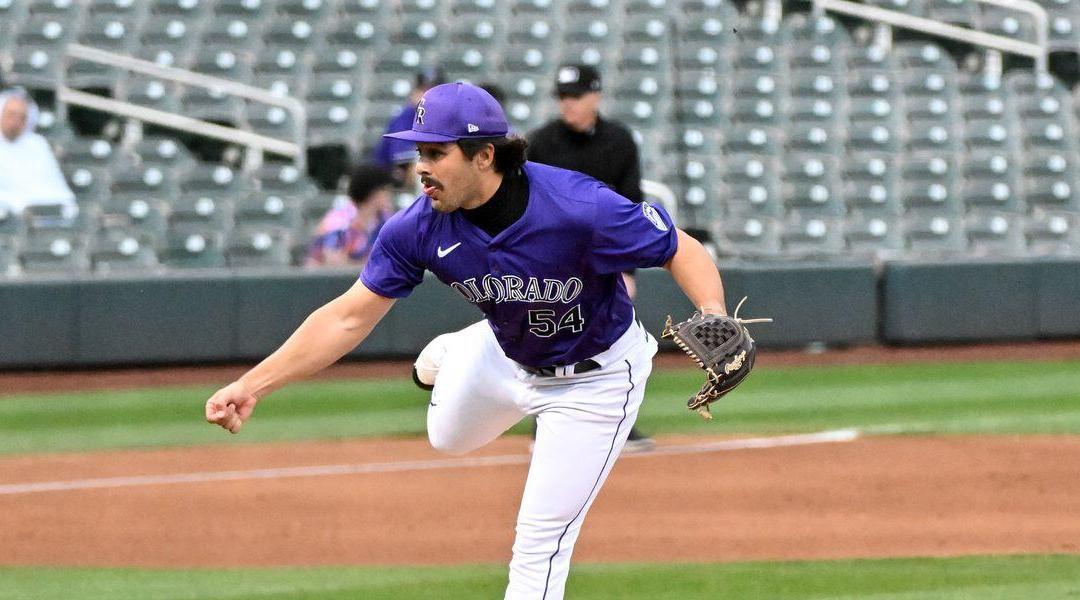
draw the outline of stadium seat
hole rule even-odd
[[[970,28],[976,24],[979,10],[977,5],[966,0],[927,0],[926,5],[927,17],[944,23],[963,26]]]
[[[681,45],[676,49],[675,58],[675,66],[677,70],[681,71],[711,69],[727,71],[731,66],[731,56],[727,50],[702,43],[696,44],[690,43]]]
[[[803,123],[809,125],[830,125],[839,123],[840,117],[836,103],[830,100],[815,98],[794,98],[789,102],[786,112],[792,123]]]
[[[493,68],[489,54],[482,46],[464,45],[453,45],[443,49],[440,58],[440,64],[450,80],[467,80],[477,82],[481,81]]]
[[[1028,40],[1034,40],[1035,27],[1030,15],[1016,11],[991,6],[984,9],[979,15],[977,22],[979,29],[989,33],[1008,37],[1013,39]]]
[[[1037,256],[1053,256],[1070,255],[1075,256],[1080,253],[1080,219],[1075,213],[1063,212],[1038,211],[1025,219],[1024,226],[1024,236],[1029,254]]]
[[[1080,161],[1076,153],[1058,151],[1054,150],[1037,150],[1024,154],[1024,176],[1040,176],[1070,178],[1075,178],[1080,168]]]
[[[780,24],[775,18],[746,15],[742,20],[736,31],[731,31],[741,43],[746,43],[758,45],[766,45],[778,46],[782,44],[780,33]]]
[[[627,0],[624,9],[628,15],[637,16],[645,16],[666,18],[669,10],[675,6],[675,0]]]
[[[767,126],[778,126],[785,124],[786,120],[778,102],[767,98],[736,98],[732,104],[730,117],[734,123]]]
[[[64,172],[64,177],[80,203],[96,203],[102,201],[109,193],[109,169],[105,167],[99,167],[76,165],[67,165],[61,164],[59,170]]]
[[[214,5],[213,12],[215,17],[224,18],[267,18],[272,15],[274,7],[272,2],[265,2],[261,0],[217,0]]]
[[[787,129],[787,137],[785,147],[788,152],[802,152],[840,154],[843,152],[843,141],[838,127],[831,124],[809,123],[793,118]]]
[[[279,48],[286,48],[298,51],[307,49],[319,39],[319,22],[295,15],[283,15],[266,26],[260,35],[264,45]]]
[[[224,165],[216,165],[202,162],[183,174],[179,183],[181,191],[186,194],[206,194],[229,195],[234,196],[248,189],[247,181],[230,168]]]
[[[784,222],[782,231],[780,235],[782,252],[789,257],[804,259],[823,258],[828,259],[841,253],[846,249],[844,231],[841,219],[818,216],[804,218],[793,215]]]
[[[169,203],[168,224],[168,231],[173,232],[202,231],[206,230],[219,231],[228,231],[232,226],[232,206],[230,200],[226,197],[209,194],[198,194],[194,195],[185,195],[170,199]]]
[[[839,163],[837,157],[828,155],[789,155],[784,158],[783,187],[784,203],[789,213],[805,216],[841,216],[844,212],[844,206],[839,191]]]
[[[902,222],[905,245],[908,251],[914,256],[955,256],[964,253],[967,247],[967,242],[964,235],[962,222],[959,218],[942,215],[918,215],[905,218]]]
[[[943,122],[935,118],[933,119],[910,119],[908,127],[909,131],[906,146],[909,151],[914,152],[924,151],[943,152],[956,152],[961,146],[961,137],[958,128],[947,122]]]
[[[1063,210],[1080,211],[1080,192],[1077,188],[1076,178],[1059,176],[1036,175],[1025,178],[1024,187],[1024,199],[1030,207],[1051,210]]]
[[[722,99],[727,91],[730,84],[729,78],[719,75],[712,69],[700,71],[681,71],[677,74],[674,85],[676,94],[679,98],[687,100],[698,100],[717,101]]]
[[[276,228],[246,228],[234,233],[229,239],[226,249],[226,259],[228,266],[236,268],[267,267],[288,267],[292,261],[292,240],[288,233]]]
[[[903,156],[901,163],[901,200],[906,209],[910,211],[924,210],[952,214],[958,213],[961,206],[957,192],[958,178],[957,169],[953,155],[946,153],[931,153]]]
[[[844,220],[843,231],[845,246],[848,251],[858,256],[867,256],[875,258],[892,258],[900,256],[905,246],[903,231],[898,220],[886,216],[874,215],[858,215]]]
[[[789,57],[789,65],[792,70],[801,70],[838,75],[842,74],[845,70],[845,64],[842,54],[843,48],[837,48],[821,42],[796,42]]]
[[[845,90],[843,81],[838,74],[816,71],[793,72],[791,76],[790,93],[792,97],[803,99],[809,98],[814,99],[826,99],[834,102],[843,95]]]
[[[964,228],[967,238],[968,254],[979,257],[1011,257],[1023,255],[1026,249],[1022,223],[1018,215],[985,210],[969,213],[964,219]]]
[[[669,71],[670,61],[665,47],[651,43],[633,43],[622,46],[617,63],[618,69],[626,76],[632,76],[638,73],[657,76],[666,75]]]
[[[1017,135],[1012,131],[1009,122],[998,119],[967,119],[965,130],[965,143],[969,148],[974,149],[994,150],[999,152],[1010,153],[1015,146]]]
[[[761,98],[773,100],[778,100],[787,88],[782,79],[768,72],[744,71],[736,73],[736,81],[733,88],[736,98],[747,98],[756,99]]]
[[[853,99],[868,100],[889,99],[894,98],[899,91],[895,81],[896,75],[890,71],[870,70],[858,70],[853,72],[849,72],[848,93]]]
[[[451,5],[451,12],[455,15],[491,15],[498,12],[504,3],[493,0],[452,0]]]
[[[893,49],[901,64],[911,68],[927,68],[942,69],[952,72],[957,70],[956,63],[950,54],[935,43],[923,42],[925,43],[905,43],[897,45]]]
[[[1019,166],[1010,155],[998,152],[979,152],[965,156],[962,169],[964,180],[962,184],[965,204],[969,208],[977,206],[994,207],[1001,210],[1013,211],[1022,210],[1019,170]]]
[[[848,108],[848,119],[853,123],[868,122],[873,124],[895,122],[899,120],[895,103],[887,97],[869,97],[857,96],[851,98]]]
[[[803,13],[796,13],[785,19],[781,25],[780,33],[785,42],[812,42],[836,49],[840,49],[850,43],[850,37],[846,29],[835,19],[827,15],[816,17]]]
[[[285,231],[297,231],[301,226],[302,222],[300,208],[302,201],[298,198],[260,193],[238,197],[233,205],[233,212],[234,224],[237,229],[254,228],[262,229],[275,228]]]
[[[889,121],[875,122],[869,121],[855,121],[848,127],[847,147],[849,152],[875,152],[879,151],[894,152],[900,149],[901,145],[900,135],[897,128]]]
[[[110,140],[106,138],[77,137],[70,140],[57,150],[57,160],[67,167],[83,167],[107,169],[116,163],[122,158],[119,148]]]
[[[1022,207],[1020,200],[1020,190],[1005,178],[965,178],[962,182],[961,187],[964,205],[970,210],[992,209],[1014,213],[1019,211]]]
[[[441,26],[439,22],[427,17],[410,17],[402,20],[396,28],[392,27],[390,33],[392,43],[419,48],[436,48],[446,37],[445,27]]]
[[[284,14],[307,19],[317,20],[327,15],[332,9],[335,3],[329,0],[278,0],[275,7],[277,11]]]
[[[114,172],[110,188],[114,194],[139,194],[149,197],[170,197],[178,191],[174,173],[168,169],[152,165],[127,167]]]
[[[782,216],[784,209],[780,187],[781,171],[778,160],[774,157],[749,154],[732,154],[727,156],[724,162],[722,176],[726,186],[723,204],[726,213],[735,216]]]
[[[187,65],[197,46],[198,24],[183,19],[175,15],[160,15],[148,18],[141,27],[139,35],[140,46],[136,53],[137,57],[162,66],[174,66]]]
[[[734,63],[736,67],[748,71],[778,74],[781,70],[783,65],[778,57],[776,48],[763,44],[744,44],[735,49]]]
[[[724,143],[724,151],[730,153],[751,153],[776,155],[780,150],[780,133],[770,128],[747,125],[738,125],[731,128],[730,134],[726,136]]]
[[[90,258],[93,270],[98,273],[106,274],[110,273],[153,270],[159,267],[156,251],[156,238],[143,230],[122,228],[117,227],[100,230],[91,245]]]
[[[774,217],[723,218],[714,225],[713,236],[720,257],[728,257],[774,259],[781,255],[781,245],[780,236],[781,222]]]
[[[205,231],[169,231],[166,237],[164,245],[159,254],[160,260],[169,267],[185,269],[194,268],[219,268],[227,266],[224,252],[223,235],[220,231],[207,230]]]
[[[114,195],[104,200],[101,205],[100,222],[102,229],[118,228],[128,230],[137,230],[145,232],[150,236],[157,237],[163,236],[167,228],[167,220],[163,201],[155,198],[141,195]]]
[[[1075,133],[1067,129],[1069,123],[1055,118],[1027,118],[1023,124],[1023,144],[1027,148],[1068,151],[1077,151],[1077,142]]]
[[[907,96],[905,100],[907,118],[912,121],[920,121],[927,124],[934,122],[950,127],[958,122],[957,115],[958,111],[954,107],[953,101],[950,97],[934,96]]]
[[[623,41],[630,43],[668,44],[671,37],[671,27],[665,18],[655,15],[630,16],[623,22]]]
[[[283,163],[266,163],[255,172],[254,176],[260,190],[265,193],[287,195],[293,197],[307,197],[317,192],[314,183],[301,171],[291,164]]]
[[[848,48],[847,59],[849,69],[858,70],[866,69],[875,70],[883,70],[888,71],[896,68],[896,59],[892,52],[880,45],[869,45],[865,46],[855,45]]]
[[[209,0],[150,0],[150,9],[153,14],[174,15],[186,17],[194,17],[206,13],[210,3]]]
[[[366,14],[338,18],[333,24],[329,25],[323,42],[335,50],[348,50],[357,51],[381,47],[389,41],[389,35],[385,27],[381,25],[380,21]]]
[[[64,274],[69,275],[87,272],[91,269],[85,241],[82,235],[63,230],[48,229],[35,232],[28,232],[19,257],[23,273],[31,274]]]

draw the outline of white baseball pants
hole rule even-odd
[[[548,377],[529,374],[503,353],[486,321],[482,321],[457,332],[437,337],[423,353],[443,354],[429,408],[427,424],[430,442],[435,449],[452,454],[463,454],[486,444],[529,414],[537,418],[537,434],[518,518],[505,600],[562,600],[572,552],[585,516],[620,453],[638,413],[657,348],[655,339],[636,322],[607,350],[592,358],[602,367],[579,375]]]

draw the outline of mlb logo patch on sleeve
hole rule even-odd
[[[646,202],[641,203],[643,214],[655,227],[661,231],[668,231],[668,227],[659,214],[650,204]]]

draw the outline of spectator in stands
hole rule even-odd
[[[75,197],[68,185],[50,146],[43,136],[34,132],[38,111],[37,106],[25,91],[19,88],[12,88],[0,94],[0,205],[5,205],[13,211],[20,212],[31,206],[58,205],[66,216],[78,213]]]
[[[332,207],[319,223],[305,261],[305,266],[357,264],[365,263],[378,233],[394,211],[391,192],[394,180],[390,173],[384,169],[373,165],[359,165],[351,174],[347,194],[348,198]]]
[[[602,84],[600,72],[590,65],[569,64],[560,67],[557,71],[555,92],[559,102],[560,118],[552,120],[528,134],[528,160],[582,172],[606,184],[621,195],[635,202],[643,201],[640,180],[639,152],[629,129],[619,122],[603,118],[599,111],[602,98]]]
[[[552,120],[528,134],[527,160],[577,171],[597,179],[631,201],[639,203],[643,201],[638,148],[629,129],[618,121],[602,118],[599,111],[602,98],[602,82],[600,72],[592,66],[581,64],[566,64],[557,69],[555,92],[559,103],[560,117]],[[627,451],[648,451],[654,446],[654,442],[635,428],[631,431],[625,447]],[[636,286],[632,273],[625,273],[624,282],[631,299],[635,298]]]
[[[416,158],[416,144],[381,136],[379,145],[375,149],[373,158],[375,165],[392,172],[398,184],[403,187],[413,190],[416,177],[413,170]],[[387,124],[386,133],[391,133],[411,128],[415,116],[418,103],[426,91],[435,86],[447,82],[444,74],[439,68],[430,68],[417,73],[413,88],[406,103],[401,109]]]

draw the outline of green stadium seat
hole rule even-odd
[[[223,235],[220,231],[207,230],[203,231],[169,231],[159,255],[159,259],[169,267],[184,269],[203,268],[221,268],[227,265],[224,252]]]
[[[144,230],[121,228],[108,228],[98,232],[91,246],[90,257],[94,272],[105,274],[120,272],[147,271],[159,268],[156,251],[157,242],[155,237]]]

